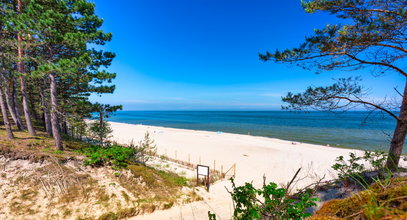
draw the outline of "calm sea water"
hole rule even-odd
[[[387,151],[389,144],[391,135],[395,126],[395,120],[387,116],[380,114],[371,115],[366,121],[367,112],[356,112],[334,113],[320,112],[298,113],[283,111],[121,111],[110,117],[110,121],[134,124],[139,124],[196,130],[217,131],[241,134],[246,134],[276,138],[294,141],[352,148],[374,150],[383,150]]]

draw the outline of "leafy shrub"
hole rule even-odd
[[[364,154],[363,159],[369,163],[374,170],[383,170],[385,167],[386,162],[387,158],[387,153],[378,151],[365,151]]]
[[[344,160],[344,156],[340,156],[335,159],[336,163],[331,167],[338,172],[338,177],[343,180],[361,173],[362,172],[366,170],[366,169],[363,164],[359,163],[363,157],[359,157],[354,154],[355,153],[351,153],[349,154],[350,158],[346,161]]]
[[[290,196],[285,188],[279,188],[276,183],[263,184],[263,188],[257,189],[250,183],[246,183],[242,186],[236,186],[232,177],[232,191],[230,193],[234,202],[234,219],[242,220],[259,219],[301,219],[310,216],[310,214],[306,212],[306,209],[313,206],[316,206],[316,202],[319,198],[311,198],[310,194],[306,192],[296,196]],[[214,215],[208,212],[208,217],[211,219],[215,219]]]
[[[338,177],[343,180],[350,179],[354,179],[360,177],[361,173],[371,170],[378,171],[382,171],[385,167],[386,160],[387,158],[387,154],[383,152],[375,151],[365,151],[363,156],[357,156],[353,153],[349,153],[349,160],[345,161],[343,156],[336,157],[336,163],[331,167],[338,172]],[[368,164],[371,168],[371,169],[366,168],[364,164]]]
[[[84,162],[84,166],[89,166],[88,165],[96,167],[100,166],[109,165],[113,166],[116,168],[120,168],[127,167],[128,162],[130,159],[133,153],[132,149],[125,147],[117,145],[107,146],[109,147],[104,147],[93,145],[95,146],[88,147],[77,151],[88,157]]]

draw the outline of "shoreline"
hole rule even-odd
[[[157,146],[157,153],[175,159],[190,162],[194,164],[201,164],[209,166],[218,170],[223,169],[224,171],[236,164],[236,183],[241,184],[253,181],[254,185],[260,186],[263,182],[263,175],[267,177],[267,181],[271,181],[281,184],[288,183],[298,168],[302,168],[300,176],[301,182],[297,183],[297,187],[301,187],[311,183],[323,176],[328,180],[332,179],[336,176],[331,167],[335,162],[336,157],[341,156],[347,157],[351,151],[359,154],[364,153],[360,150],[356,149],[348,149],[321,145],[290,141],[274,138],[259,136],[229,133],[224,132],[220,133],[210,131],[194,130],[135,124],[114,122],[110,122],[113,131],[111,139],[121,144],[128,144],[132,140],[136,143],[143,139],[145,132],[149,132],[151,137],[155,142]]]
[[[171,129],[188,131],[203,132],[215,133],[220,132],[223,134],[238,135],[254,137],[264,138],[281,141],[292,142],[303,144],[316,145],[324,147],[341,149],[352,150],[360,151],[364,151],[365,149],[354,148],[350,146],[340,145],[335,145],[327,144],[320,142],[308,142],[296,141],[285,139],[274,137],[265,136],[259,135],[248,134],[240,133],[235,133],[220,131],[201,130],[199,129],[189,129],[183,128],[169,127],[153,125],[141,124],[142,123],[136,124],[123,122],[109,121],[107,122],[112,123],[131,125],[142,126],[154,128]],[[370,150],[373,151],[375,150]]]

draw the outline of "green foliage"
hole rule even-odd
[[[363,159],[368,162],[372,167],[375,170],[380,170],[378,171],[385,169],[385,165],[387,157],[388,156],[387,153],[378,151],[365,151],[364,154]]]
[[[208,219],[211,220],[216,220],[216,214],[212,213],[209,211],[208,212]]]
[[[129,169],[135,177],[142,177],[144,182],[146,182],[147,186],[150,187],[155,188],[170,187],[177,187],[188,186],[188,181],[185,177],[177,175],[177,174],[160,170],[158,170],[148,167],[141,165],[129,165],[128,167]]]
[[[96,145],[89,147],[76,151],[83,154],[89,158],[84,161],[84,166],[91,166],[96,167],[108,165],[112,166],[115,168],[123,168],[127,167],[130,158],[131,158],[133,151],[129,148],[117,145],[107,146],[109,147],[103,147]]]
[[[301,219],[310,216],[310,214],[306,212],[306,208],[316,206],[316,202],[319,198],[311,198],[310,194],[304,193],[295,197],[288,194],[286,189],[278,187],[275,183],[264,184],[262,188],[257,189],[250,183],[246,183],[242,186],[236,186],[232,178],[231,180],[232,184],[232,190],[231,195],[234,202],[234,219],[245,220],[268,218],[273,219]],[[212,219],[217,217],[209,215]]]
[[[332,167],[338,174],[339,179],[344,180],[353,180],[357,181],[360,185],[368,185],[365,179],[362,175],[363,172],[370,171],[377,171],[380,173],[384,171],[387,157],[387,153],[376,151],[365,151],[363,156],[356,156],[355,153],[350,153],[347,162],[344,158],[344,156],[340,156],[336,158],[336,162]],[[368,166],[366,169],[366,164]]]
[[[294,94],[290,92],[284,97],[282,97],[282,101],[288,103],[288,105],[283,107],[283,109],[300,111],[303,110],[310,110],[308,109],[325,111],[338,110],[340,109],[345,110],[350,109],[361,103],[358,101],[348,101],[350,100],[342,101],[349,97],[354,97],[356,96],[360,98],[364,96],[363,88],[359,85],[362,78],[358,77],[350,77],[348,78],[343,78],[337,79],[335,83],[331,85],[322,87],[308,87],[306,91],[302,93]]]
[[[103,120],[101,124],[99,121],[91,121],[89,127],[89,137],[93,139],[98,140],[99,144],[103,146],[104,145],[105,145],[106,140],[111,137],[112,130],[108,122]]]
[[[146,164],[152,157],[156,152],[156,145],[154,144],[154,140],[151,139],[150,136],[149,132],[146,132],[143,140],[138,143],[140,144],[136,145],[132,141],[129,146],[133,151],[132,161],[146,165]]]
[[[112,106],[105,104],[95,103],[94,105],[93,103],[92,111],[98,113],[97,117],[94,118],[98,120],[95,120],[90,123],[90,130],[89,128],[91,138],[98,140],[100,145],[104,146],[106,141],[110,136],[112,132],[112,130],[109,124],[105,119],[111,117],[109,116],[118,110],[122,109],[122,105]]]
[[[341,179],[346,179],[362,172],[366,170],[363,164],[359,163],[362,158],[363,157],[358,157],[353,153],[349,153],[350,158],[346,162],[343,155],[336,158],[336,163],[331,167],[338,172],[338,177]]]
[[[68,125],[71,134],[80,138],[85,135],[85,126],[83,119],[88,118],[93,110],[89,98],[92,93],[101,94],[114,92],[115,86],[111,84],[117,73],[111,73],[107,70],[116,55],[112,52],[104,51],[102,46],[112,39],[112,34],[104,32],[101,28],[103,20],[95,14],[95,4],[86,0],[45,0],[33,1],[23,0],[19,1],[9,0],[3,0],[0,4],[0,45],[1,57],[0,61],[2,69],[1,74],[5,76],[4,80],[7,87],[14,94],[16,87],[26,91],[17,94],[15,106],[22,106],[19,102],[24,93],[28,93],[31,105],[23,111],[31,111],[34,116],[51,112],[52,113],[58,112],[58,118],[62,125]],[[49,77],[54,78],[56,93],[50,93],[50,82]],[[17,78],[21,76],[27,81],[25,86]],[[53,102],[52,107],[57,109],[51,110],[50,99],[51,94]],[[55,117],[50,118],[56,124]],[[55,132],[56,140],[59,135]]]

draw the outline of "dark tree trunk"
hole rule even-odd
[[[6,128],[7,136],[9,139],[13,139],[14,137],[11,127],[8,117],[6,106],[4,102],[3,95],[3,90],[2,81],[0,78],[0,106],[2,114],[5,127]]]
[[[26,83],[23,69],[24,69],[22,60],[23,52],[21,44],[22,40],[21,35],[17,33],[17,48],[19,61],[17,63],[17,69],[20,74],[21,74],[20,79],[20,89],[22,98],[23,110],[25,118],[28,131],[31,136],[35,136],[35,131],[32,124],[29,108],[26,87]],[[22,6],[21,0],[17,0],[17,11],[20,15]]]
[[[393,171],[397,169],[405,140],[407,132],[407,81],[404,90],[403,98],[400,110],[399,120],[397,122],[394,132],[389,151],[389,154],[386,165],[388,169],[393,170]]]
[[[44,117],[44,123],[46,131],[48,135],[52,136],[52,128],[50,116],[49,110],[44,92],[42,89],[40,92],[41,103]]]
[[[68,129],[67,124],[65,120],[65,116],[63,119],[62,125],[62,129],[63,133],[68,135]]]
[[[28,104],[28,100],[26,90],[26,85],[25,78],[24,76],[20,76],[20,92],[21,90],[23,109],[24,115],[26,122],[27,128],[31,136],[36,136],[34,128],[32,124],[31,117]]]
[[[17,37],[18,41],[18,58],[20,59],[17,64],[17,68],[19,73],[21,74],[20,79],[20,89],[22,98],[23,110],[25,118],[28,131],[31,136],[35,136],[35,131],[32,124],[29,108],[26,87],[26,83],[23,71],[23,62],[21,61],[22,57],[22,53],[23,53],[21,45],[22,38],[21,37],[19,33]],[[18,1],[18,12],[22,11],[21,10],[21,1]]]
[[[12,88],[12,104],[14,107],[17,120],[21,125],[24,131],[24,129],[25,129],[23,125],[22,120],[20,113],[20,103],[17,97],[17,93],[16,86],[17,88],[16,81],[15,82],[14,77],[12,77],[11,79],[10,77]]]
[[[21,118],[17,117],[17,114],[15,109],[13,105],[12,99],[12,95],[10,92],[10,87],[11,83],[7,83],[5,79],[7,78],[3,76],[3,77],[5,84],[4,86],[5,90],[5,97],[7,106],[9,111],[11,115],[13,120],[17,126],[18,130],[24,130],[24,127],[22,123]],[[10,79],[9,82],[11,81]]]
[[[101,133],[103,126],[103,119],[104,115],[103,114],[103,110],[101,109],[99,113],[99,130],[100,128],[99,132],[100,136],[99,135],[100,139],[99,137],[100,141],[100,143],[103,147],[103,140],[104,142],[103,138],[102,131]]]
[[[32,115],[36,121],[40,121],[40,118],[38,113],[36,109],[34,96],[32,92],[28,92],[29,101],[30,107],[32,111]],[[33,89],[35,88],[30,88],[31,91],[35,90]]]
[[[4,84],[3,86],[4,88],[5,98],[7,107],[13,120],[17,126],[19,130],[23,130],[24,128],[22,124],[21,120],[19,121],[16,115],[15,109],[13,108],[10,91],[10,87],[12,80],[7,78],[5,75],[6,71],[5,66],[5,61],[3,57],[2,62],[2,73],[0,73],[0,80],[3,80]]]
[[[55,76],[53,74],[49,74],[50,82],[50,87],[51,107],[51,119],[52,131],[55,144],[57,149],[62,151],[63,149],[62,140],[61,138],[59,125],[58,118],[58,112],[57,97]]]

